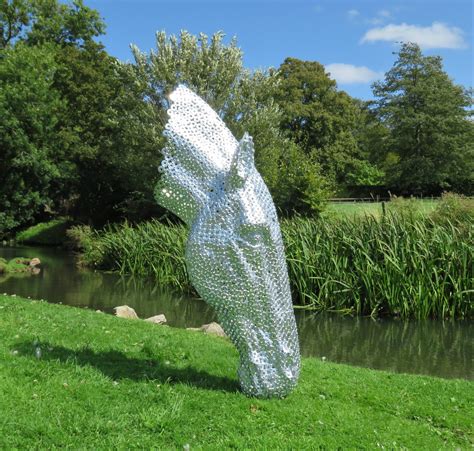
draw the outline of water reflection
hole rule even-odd
[[[324,357],[330,361],[401,372],[474,379],[474,323],[470,321],[420,321],[374,320],[367,318],[355,318],[328,314],[324,315],[298,311],[297,318],[302,354],[306,356]],[[23,248],[0,247],[0,256],[8,259],[20,256],[41,258],[42,270],[38,276],[22,275],[0,276],[0,292],[67,304],[75,306],[112,312],[115,306],[126,304],[134,308],[142,318],[164,313],[170,325],[176,327],[196,327],[215,320],[214,311],[204,302],[162,289],[157,281],[146,280],[119,276],[115,274],[77,269],[72,255],[60,250],[45,248]]]
[[[157,281],[120,276],[114,273],[98,272],[77,268],[72,254],[68,254],[61,250],[46,248],[31,248],[27,247],[13,248],[0,247],[0,256],[9,259],[19,255],[29,257],[39,257],[42,263],[40,274],[33,276],[29,274],[15,274],[0,278],[0,292],[38,299],[45,299],[49,301],[80,307],[85,307],[96,310],[100,310],[111,313],[114,307],[125,304],[134,308],[139,316],[144,318],[158,314],[164,313],[167,318],[169,325],[177,327],[197,327],[214,320],[214,312],[208,305],[203,302],[161,288]]]
[[[436,375],[441,377],[474,379],[474,323],[470,321],[403,321],[391,319],[374,320],[369,318],[346,317],[332,314],[313,314],[306,312],[297,312],[297,318],[302,354],[312,356],[325,357],[330,361],[398,372]]]

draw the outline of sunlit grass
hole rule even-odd
[[[69,220],[65,218],[60,218],[45,222],[36,224],[21,231],[17,234],[15,240],[21,244],[28,244],[48,246],[58,246],[63,245],[66,239],[66,231],[71,224]]]
[[[388,202],[363,202],[346,201],[342,202],[329,202],[323,214],[326,217],[348,217],[370,215],[377,217],[381,217],[383,214],[384,208],[389,210],[396,201]],[[421,214],[428,214],[434,211],[439,202],[438,200],[426,199],[417,199],[413,201],[413,205]]]
[[[376,449],[468,449],[473,442],[473,414],[474,392],[472,382],[392,373],[352,367],[309,358],[303,359],[301,378],[295,391],[286,399],[260,400],[246,397],[239,391],[237,377],[238,356],[233,346],[225,339],[148,323],[144,321],[123,319],[91,311],[0,295],[0,449],[128,449],[132,448],[157,449],[281,449]]]

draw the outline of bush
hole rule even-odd
[[[442,197],[435,210],[432,215],[432,218],[437,222],[446,224],[447,222],[458,226],[463,225],[472,225],[474,222],[474,199],[465,197],[465,196],[453,193],[443,193]]]

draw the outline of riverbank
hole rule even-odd
[[[409,201],[395,202],[380,216],[358,216],[285,219],[281,225],[294,304],[319,311],[334,311],[367,316],[391,316],[405,318],[474,318],[474,201],[451,195],[438,202],[436,210],[429,214],[419,210],[419,203]],[[127,223],[112,226],[99,231],[87,227],[75,227],[68,233],[82,250],[81,263],[92,268],[114,270],[124,274],[153,277],[161,284],[183,291],[194,292],[187,275],[184,253],[187,231],[185,226],[166,224],[154,220],[133,226]]]
[[[474,442],[473,416],[474,394],[472,382],[395,374],[358,368],[312,359],[303,359],[301,380],[296,390],[285,400],[251,400],[239,392],[236,379],[237,353],[227,340],[139,321],[127,320],[91,311],[0,295],[0,411],[7,412],[0,423],[0,448],[63,447],[81,448],[138,447],[182,447],[216,449],[227,447],[270,449],[287,448],[306,449],[320,446],[352,448],[467,448]]]

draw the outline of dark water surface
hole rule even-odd
[[[369,318],[357,318],[331,314],[317,314],[301,311],[296,312],[302,354],[326,359],[330,361],[390,371],[433,375],[448,378],[462,378],[474,380],[474,321],[404,321],[391,319],[373,320]],[[134,308],[142,318],[164,313],[171,327],[198,327],[216,319],[213,310],[202,301],[161,288],[156,282],[108,273],[77,269],[73,256],[59,249],[30,247],[0,247],[0,256],[8,259],[16,257],[39,257],[42,263],[40,275],[16,275],[0,276],[0,292],[92,309],[113,312],[113,307],[126,304]]]

